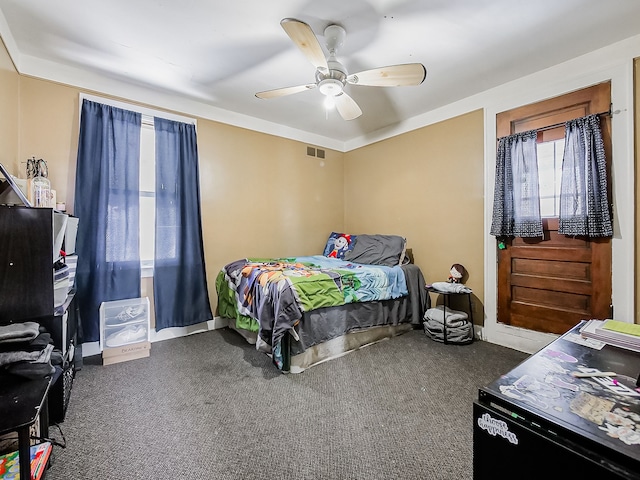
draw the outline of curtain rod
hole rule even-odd
[[[568,121],[561,122],[554,124],[531,130],[535,131],[544,131],[559,127],[565,125],[570,120],[566,120]],[[600,116],[605,115],[611,117],[616,113],[619,113],[619,111],[612,111],[612,105],[611,103],[608,111],[600,112],[598,113],[585,115],[585,116],[595,115]],[[512,134],[501,137],[498,137],[497,140],[501,140],[499,139],[504,138],[515,134]],[[583,116],[578,118],[584,118]],[[523,131],[518,133],[524,133]]]
[[[143,116],[142,123],[145,124],[145,116],[148,116],[149,120],[149,125],[153,122],[153,118],[157,116],[158,117],[183,123],[195,125],[197,126],[197,121],[195,117],[189,117],[178,114],[149,107],[145,107],[138,105],[98,96],[87,94],[80,91],[79,98],[79,111],[81,115],[82,105],[84,99],[94,102],[112,106],[114,107],[139,113]]]
[[[564,125],[568,122],[572,120],[568,120],[568,121],[556,123],[557,124],[550,125],[536,129],[534,130],[541,131],[547,130],[551,129],[556,128]],[[612,117],[613,115],[611,108],[608,111],[585,115],[586,116],[594,115],[601,116],[605,115],[606,116]]]

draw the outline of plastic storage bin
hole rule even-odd
[[[75,276],[77,267],[77,263],[78,259],[77,255],[73,254],[74,255],[67,255],[65,259],[65,263],[68,268],[69,290],[70,292],[74,288],[75,284]]]
[[[68,275],[67,277],[54,281],[54,309],[63,305],[68,296],[69,290],[69,280]]]
[[[107,302],[103,302],[100,307],[100,346],[104,356],[109,349],[120,349],[123,354],[133,349],[130,348],[122,351],[123,347],[149,341],[149,332],[150,328],[149,321],[149,301],[146,297]]]

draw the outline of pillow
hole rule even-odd
[[[369,264],[391,266],[400,265],[404,259],[406,247],[406,239],[400,236],[394,235],[365,235],[358,235],[355,244],[351,250],[346,252],[344,256],[344,260],[363,264]]]
[[[346,253],[353,248],[357,236],[343,233],[332,232],[327,241],[323,254],[324,256],[334,258],[343,259]]]

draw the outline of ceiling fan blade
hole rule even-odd
[[[337,110],[344,120],[351,120],[356,118],[362,115],[362,111],[356,102],[350,96],[343,92],[342,93],[334,97]]]
[[[316,83],[301,85],[297,86],[281,88],[256,93],[255,96],[261,99],[267,99],[285,96],[316,88]]]
[[[403,86],[418,85],[422,83],[426,77],[426,69],[421,63],[415,63],[411,64],[406,64],[381,67],[352,74],[347,77],[347,82],[354,85],[377,86]]]
[[[309,25],[299,20],[289,18],[285,18],[280,22],[282,27],[291,39],[314,66],[318,68],[328,69],[326,58],[319,42],[313,31]]]

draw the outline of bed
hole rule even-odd
[[[284,372],[299,373],[309,367],[362,347],[422,326],[422,318],[428,302],[421,270],[407,259],[405,238],[394,235],[351,235],[333,232],[329,237],[322,255],[280,258],[244,258],[231,262],[221,269],[216,279],[218,298],[218,314],[229,320],[229,326],[262,351],[270,355],[276,367]]]

